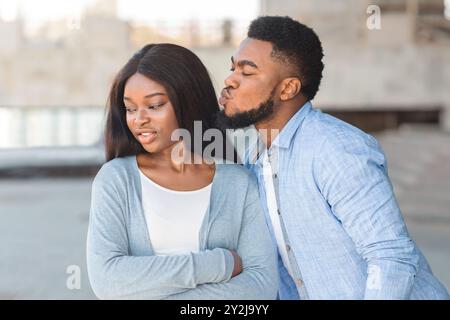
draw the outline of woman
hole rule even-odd
[[[87,245],[87,262],[90,281],[95,294],[101,299],[276,299],[278,284],[275,254],[260,205],[256,182],[240,165],[219,163],[203,156],[207,143],[189,145],[184,139],[172,141],[172,133],[180,128],[194,136],[194,121],[201,121],[203,133],[213,127],[213,118],[219,109],[214,90],[206,68],[192,52],[182,47],[170,44],[150,44],[136,53],[118,74],[112,86],[109,97],[105,135],[106,155],[108,162],[102,166],[93,183],[90,218]]]

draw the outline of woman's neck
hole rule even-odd
[[[157,153],[149,153],[145,154],[146,162],[151,166],[156,166],[160,168],[165,167],[166,169],[170,169],[176,172],[182,173],[185,172],[187,167],[193,165],[209,165],[214,162],[209,159],[205,159],[201,156],[187,149],[183,142],[178,142]]]

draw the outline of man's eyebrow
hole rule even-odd
[[[149,94],[144,97],[145,98],[150,98],[154,96],[163,95],[165,96],[166,95],[165,93],[157,92],[155,93]],[[124,95],[124,100],[132,101],[132,99],[128,97],[125,97]]]
[[[258,67],[253,61],[247,60],[239,60],[237,63],[237,64],[239,67],[250,66],[254,68],[258,69]],[[232,64],[235,64],[234,58],[232,56],[231,59]]]

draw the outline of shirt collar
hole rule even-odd
[[[312,104],[308,101],[292,116],[286,124],[272,143],[271,150],[273,146],[283,148],[289,148],[292,140],[295,134],[305,118],[312,110]],[[259,137],[254,144],[248,150],[248,152],[245,157],[246,163],[252,163],[258,165],[262,165],[262,159],[256,150],[261,142]]]
[[[295,113],[282,129],[278,135],[271,144],[281,148],[289,148],[293,137],[305,118],[310,112],[313,108],[309,100]]]

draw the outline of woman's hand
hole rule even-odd
[[[242,262],[241,258],[235,251],[231,250],[230,251],[234,258],[234,268],[232,273],[232,277],[234,277],[241,273],[242,271]]]

